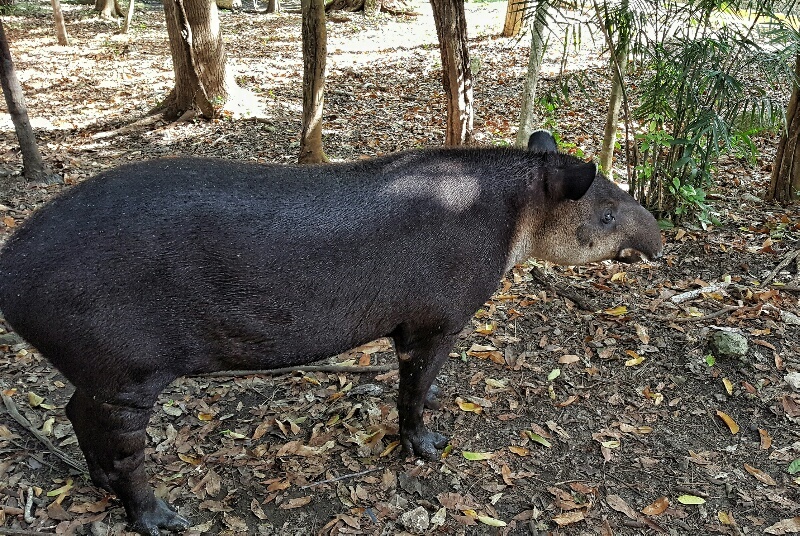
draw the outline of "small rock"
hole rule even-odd
[[[800,372],[791,372],[784,376],[784,380],[790,385],[793,390],[800,392]]]
[[[780,317],[783,322],[788,325],[793,325],[800,326],[800,317],[792,313],[787,311],[781,310],[780,313]]]
[[[730,356],[744,356],[747,354],[748,344],[747,338],[739,333],[725,331],[716,331],[712,337],[712,344],[719,354]]]
[[[424,534],[430,526],[430,520],[428,512],[424,507],[420,506],[404,513],[400,516],[399,521],[405,528],[414,533],[419,534]]]

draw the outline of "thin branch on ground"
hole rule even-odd
[[[10,528],[4,527],[0,527],[0,535],[13,536],[40,536],[43,534],[56,534],[56,532],[44,532],[40,530],[30,530]]]
[[[316,482],[302,486],[299,489],[303,490],[309,488],[325,484],[332,483],[347,479],[354,478],[375,472],[384,469],[381,467],[378,467],[370,469],[364,471],[342,475],[338,477],[327,479],[322,481]]]
[[[8,413],[21,426],[27,430],[41,442],[46,448],[60,459],[66,464],[79,471],[86,472],[88,471],[87,467],[79,461],[73,458],[54,445],[51,441],[38,430],[32,426],[28,419],[23,416],[18,410],[15,403],[11,397],[6,395],[0,395]]]
[[[374,365],[370,366],[344,365],[314,365],[308,366],[285,367],[281,368],[260,370],[222,371],[212,372],[198,375],[204,377],[237,377],[253,375],[280,375],[295,372],[357,373],[375,373],[388,372],[397,369],[397,365]]]
[[[800,249],[787,253],[779,264],[775,268],[767,277],[762,283],[762,286],[768,286],[771,282],[781,270],[792,262],[796,258],[800,255]]]
[[[533,278],[548,289],[564,298],[568,299],[574,303],[583,310],[593,312],[598,311],[600,308],[592,300],[583,297],[574,292],[554,283],[549,282],[544,274],[541,270],[534,266],[530,269],[530,273]]]
[[[743,306],[726,305],[721,309],[701,316],[693,317],[664,317],[666,316],[657,317],[659,320],[671,322],[690,322],[703,321],[713,319],[728,313],[742,308]]]

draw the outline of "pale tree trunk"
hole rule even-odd
[[[619,114],[624,96],[623,82],[627,65],[627,46],[625,46],[615,54],[612,50],[612,86],[609,98],[609,107],[607,113],[604,129],[604,134],[599,157],[600,168],[607,176],[610,180],[612,177],[612,169]]]
[[[0,19],[0,60],[2,64],[0,71],[0,80],[8,109],[19,141],[23,164],[23,177],[29,181],[42,181],[47,179],[51,173],[44,164],[29,120],[21,85],[16,75],[2,21]]]
[[[280,12],[281,8],[280,4],[280,0],[268,0],[267,5],[266,12],[269,13],[275,13]]]
[[[770,186],[766,196],[767,200],[777,201],[783,203],[795,203],[800,202],[800,87],[795,80],[791,97],[787,108],[786,121],[786,127],[781,136],[773,168]],[[795,76],[800,80],[800,53],[796,57]]]
[[[300,145],[299,163],[316,163],[329,161],[322,148],[322,120],[324,101],[325,71],[327,56],[325,6],[324,0],[301,0],[302,20],[302,41],[304,66],[303,79],[303,110],[302,129]]]
[[[473,88],[467,40],[464,0],[430,0],[432,7],[441,51],[444,90],[447,101],[447,120],[445,138],[445,145],[452,146],[472,143],[473,132]]]
[[[128,8],[124,22],[120,31],[121,34],[127,34],[129,30],[132,20],[134,13],[135,4],[134,0],[129,0]]]
[[[231,91],[235,89],[235,83],[227,70],[225,50],[221,33],[217,8],[214,0],[163,0],[165,14],[175,77],[175,86],[163,105],[165,116],[172,119],[192,113],[197,109],[206,118],[215,118],[225,106]]]
[[[521,30],[524,21],[524,17],[531,1],[532,0],[508,0],[505,21],[502,36],[505,37],[513,37],[519,34]]]
[[[54,25],[58,44],[62,46],[69,46],[69,41],[65,25],[63,14],[61,9],[60,0],[51,0],[54,16]]]
[[[522,148],[526,147],[531,133],[537,129],[535,117],[536,98],[537,88],[545,46],[545,41],[543,35],[548,5],[544,0],[540,0],[537,5],[531,30],[531,43],[527,73],[523,91],[519,126],[514,145]]]
[[[604,16],[599,4],[594,4],[596,17],[611,55],[612,88],[609,98],[609,107],[604,128],[604,136],[601,147],[600,156],[600,168],[608,177],[612,178],[613,155],[620,109],[625,100],[624,85],[624,78],[627,65],[628,48],[630,40],[630,32],[629,25],[618,20],[613,23],[616,31],[612,33],[612,25],[609,21],[608,12]],[[622,0],[620,7],[620,13],[624,16],[629,16],[628,0]],[[613,38],[616,37],[616,44]]]
[[[95,9],[101,18],[110,19],[118,18],[123,16],[123,12],[117,0],[95,0]]]

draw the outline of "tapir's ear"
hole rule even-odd
[[[546,179],[546,187],[548,195],[555,200],[565,199],[576,200],[580,199],[588,190],[596,177],[597,171],[594,162],[588,162],[573,166],[556,170]]]
[[[534,152],[557,152],[557,147],[555,139],[549,131],[545,130],[537,130],[530,135],[527,146],[529,151]]]

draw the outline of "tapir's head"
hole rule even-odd
[[[529,205],[524,211],[518,238],[529,242],[524,247],[530,255],[559,264],[576,265],[610,259],[626,262],[658,259],[662,253],[661,233],[655,218],[626,192],[598,172],[595,165],[557,152],[555,141],[548,131],[536,131],[529,137],[528,150],[543,154],[543,166],[538,170]],[[528,238],[521,238],[527,227]]]

